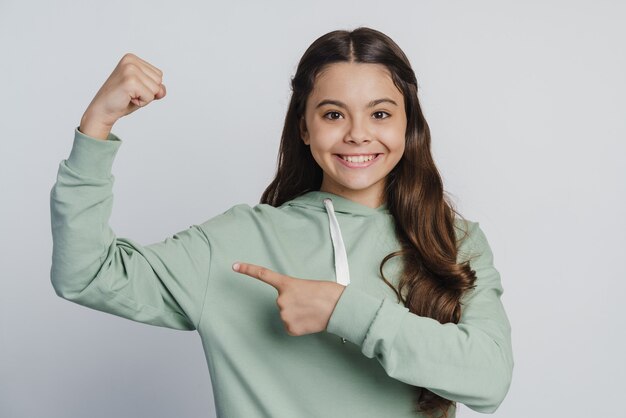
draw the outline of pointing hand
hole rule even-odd
[[[233,270],[260,280],[274,287],[279,293],[276,301],[280,311],[280,315],[288,334],[294,336],[299,336],[319,332],[326,330],[330,317],[345,287],[337,282],[302,279],[287,276],[263,267],[246,263],[238,262],[233,265]]]

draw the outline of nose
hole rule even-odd
[[[358,118],[354,118],[351,123],[347,132],[345,136],[345,142],[350,142],[354,143],[359,144],[363,142],[371,142],[371,137],[368,128],[367,123]]]

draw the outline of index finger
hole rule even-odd
[[[282,274],[273,271],[267,268],[257,265],[239,262],[233,263],[233,270],[238,272],[258,279],[272,286],[278,290],[283,281],[284,278]]]

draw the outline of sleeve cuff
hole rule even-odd
[[[102,140],[86,135],[80,131],[76,126],[72,149],[66,163],[70,168],[78,173],[91,177],[102,178],[110,176],[114,159],[122,142],[120,138],[110,132],[106,140]]]
[[[375,297],[356,287],[352,284],[348,284],[342,293],[332,313],[326,330],[329,332],[344,338],[349,341],[360,346],[363,344],[369,328],[382,304],[384,299]]]

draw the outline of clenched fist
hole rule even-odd
[[[162,99],[166,94],[166,90],[162,82],[162,71],[132,53],[127,53],[121,59],[111,74],[99,90],[89,105],[82,118],[79,130],[85,134],[100,139],[106,139],[115,122],[121,118],[148,104],[155,99]]]

